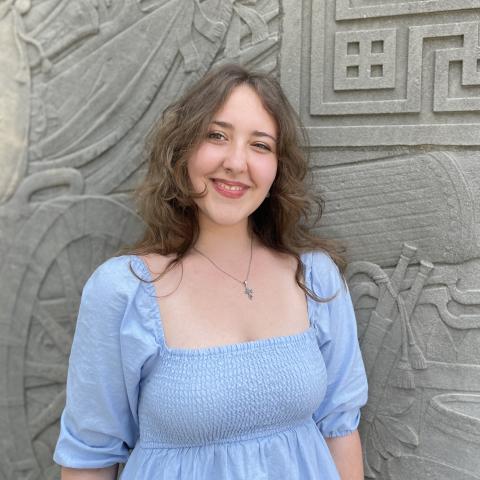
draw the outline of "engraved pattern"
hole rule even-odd
[[[407,242],[417,245],[420,255],[427,255],[432,261],[446,263],[462,262],[474,256],[480,256],[480,247],[474,243],[478,235],[478,223],[476,219],[474,193],[471,186],[465,179],[461,169],[454,157],[444,152],[420,155],[414,155],[319,168],[314,170],[314,184],[325,197],[325,212],[319,232],[322,236],[342,239],[347,245],[350,259],[371,261],[390,266],[395,264],[402,243]]]
[[[334,90],[380,89],[395,88],[396,29],[383,29],[385,30],[336,32],[335,37],[335,61]]]
[[[480,306],[475,274],[468,263],[453,266],[435,266],[422,260],[416,268],[408,265],[415,260],[416,248],[405,244],[394,271],[382,270],[377,264],[361,261],[350,264],[347,273],[358,320],[361,345],[370,385],[369,401],[362,413],[361,433],[365,458],[365,474],[367,478],[385,478],[399,480],[404,478],[423,479],[427,473],[433,478],[446,479],[475,479],[480,467],[478,457],[471,452],[479,444],[480,356],[474,344],[480,340]],[[458,281],[469,285],[460,297],[453,292]]]
[[[447,17],[402,16],[395,20],[393,29],[388,6],[407,6],[405,2],[390,2],[384,5],[369,5],[382,17],[374,20],[366,13],[355,19],[331,21],[335,8],[340,8],[338,1],[304,0],[303,5],[303,18],[312,19],[300,28],[293,28],[301,20],[287,2],[287,18],[292,18],[292,28],[285,26],[284,53],[297,58],[285,67],[285,75],[289,96],[300,110],[314,146],[322,147],[343,146],[416,145],[423,143],[437,145],[479,145],[480,125],[477,114],[480,108],[480,81],[479,64],[480,54],[478,14],[480,10],[480,2],[471,2],[468,9],[463,12],[457,9]],[[300,63],[307,66],[308,81],[301,79]],[[416,6],[431,4],[433,2],[408,2],[414,14]],[[362,9],[362,2],[348,2],[355,8]],[[302,31],[308,43],[301,42]],[[438,4],[437,11],[443,11]]]
[[[65,400],[66,368],[82,286],[95,267],[125,243],[132,242],[140,226],[139,220],[127,207],[113,200],[82,195],[58,198],[38,204],[26,222],[18,226],[17,234],[20,241],[10,249],[7,259],[0,270],[3,286],[0,296],[2,307],[0,318],[2,344],[0,350],[2,368],[0,377],[4,385],[0,390],[0,404],[3,411],[2,432],[8,432],[4,453],[9,460],[5,474],[7,479],[28,478],[58,478],[58,468],[52,464],[52,454],[58,434],[58,422]]]
[[[311,114],[333,114],[333,115],[358,113],[362,114],[375,113],[420,113],[422,108],[422,64],[424,43],[426,39],[462,36],[464,47],[460,49],[444,49],[435,51],[435,75],[433,79],[434,105],[434,111],[451,111],[455,109],[443,107],[450,104],[462,106],[470,101],[468,108],[457,107],[457,111],[479,109],[478,98],[448,99],[449,81],[449,65],[451,61],[463,62],[462,85],[468,86],[479,85],[479,74],[477,70],[477,59],[480,58],[478,44],[478,22],[447,25],[435,25],[412,27],[408,28],[408,64],[406,98],[395,100],[372,100],[368,102],[363,101],[359,102],[319,103],[312,104]],[[368,66],[372,64],[376,55],[372,56],[370,52],[359,55],[359,61],[365,64],[363,71],[367,72],[349,87],[353,89],[356,84],[356,89],[385,88],[394,88],[395,31],[389,30],[374,30],[366,32],[337,32],[336,37],[348,38],[357,36],[364,39],[362,43],[366,43],[376,38],[381,39],[389,34],[391,40],[386,42],[389,47],[386,53],[391,57],[387,66],[386,70],[391,77],[390,82],[375,84],[376,79],[368,76]],[[337,85],[337,75],[341,74],[344,59],[338,57],[336,48],[335,61],[336,65],[335,74],[335,88]],[[318,98],[314,91],[311,97]]]

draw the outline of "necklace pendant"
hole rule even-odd
[[[248,297],[251,301],[253,298],[253,289],[248,287],[247,282],[247,281],[242,282],[244,283],[245,288],[244,292]]]

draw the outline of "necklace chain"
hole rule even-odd
[[[246,277],[243,281],[235,277],[221,268],[210,258],[195,247],[191,248],[208,260],[212,265],[225,274],[236,281],[244,286],[244,293],[251,301],[253,298],[253,289],[248,287],[248,277],[249,277],[252,260],[253,252],[253,234],[251,238],[250,253],[250,257]]]

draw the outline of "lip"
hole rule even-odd
[[[212,178],[211,180],[213,184],[215,190],[221,195],[228,198],[238,199],[244,195],[249,187],[243,183],[221,180],[223,179]],[[243,188],[235,191],[223,189],[219,182],[224,183],[230,186],[238,186]]]

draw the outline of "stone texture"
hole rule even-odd
[[[0,257],[0,480],[58,479],[60,470],[51,461],[64,401],[66,368],[82,284],[94,268],[121,245],[133,241],[141,227],[128,195],[143,172],[143,138],[167,104],[213,65],[235,60],[277,74],[311,136],[312,186],[327,200],[320,234],[343,240],[349,248],[350,261],[347,276],[356,310],[361,346],[369,376],[370,394],[361,425],[366,477],[393,480],[436,478],[440,480],[479,479],[480,385],[480,170],[480,61],[478,0],[284,0],[281,5],[277,0],[76,0],[14,0],[0,3]]]
[[[3,173],[0,177],[0,204],[11,196],[23,175],[27,165],[27,137],[29,125],[29,110],[30,74],[27,61],[25,43],[16,41],[19,35],[18,24],[19,13],[15,10],[6,8],[5,5],[0,5],[0,18],[3,17],[0,23],[0,43],[2,47],[0,53],[0,86],[0,169]]]
[[[369,378],[370,389],[368,405],[363,409],[361,429],[366,477],[393,480],[433,478],[443,480],[480,478],[478,454],[480,426],[480,285],[479,179],[480,73],[479,25],[480,1],[381,1],[305,0],[301,2],[285,1],[281,57],[281,76],[283,84],[309,132],[312,145],[312,183],[326,199],[321,235],[342,239],[350,251],[347,276],[356,310],[361,346]]]

